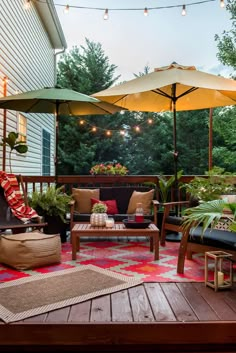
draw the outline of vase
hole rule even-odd
[[[93,226],[105,226],[107,217],[107,214],[105,213],[92,213],[90,217],[90,224]]]

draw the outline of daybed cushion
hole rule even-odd
[[[202,236],[202,227],[198,226],[200,227],[192,228],[190,231],[189,242],[191,242],[213,246],[224,249],[229,249],[236,250],[236,233],[222,230],[211,229],[207,229]]]
[[[154,189],[150,189],[152,190],[145,192],[133,191],[133,193],[131,197],[128,205],[127,214],[131,214],[135,213],[136,207],[137,207],[137,203],[142,203],[144,214],[150,214],[151,212],[151,206],[154,195]]]
[[[17,269],[22,270],[48,265],[60,262],[61,258],[61,242],[59,234],[47,235],[38,231],[22,233],[8,235],[4,235],[4,234],[0,236],[0,262]]]
[[[80,213],[91,213],[91,198],[94,198],[99,199],[100,197],[100,190],[98,189],[82,189],[72,188],[72,195],[76,202],[75,203],[75,211],[79,212]]]

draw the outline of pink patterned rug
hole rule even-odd
[[[59,264],[28,270],[21,271],[15,270],[0,264],[0,282],[5,282],[29,276],[40,273],[48,273],[61,270],[74,268],[78,266],[91,264],[104,269],[108,269],[115,272],[135,278],[144,282],[204,282],[204,258],[202,254],[195,254],[192,261],[185,259],[185,273],[182,275],[176,274],[179,243],[167,242],[165,247],[160,247],[160,261],[154,261],[153,254],[149,250],[149,243],[138,241],[120,241],[99,241],[81,242],[81,250],[77,254],[76,262],[71,260],[71,243],[66,243],[62,244],[62,262]]]

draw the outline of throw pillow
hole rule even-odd
[[[143,192],[133,191],[133,192],[129,201],[128,209],[127,210],[127,214],[131,214],[135,213],[136,207],[137,207],[137,203],[142,203],[144,214],[150,214],[151,212],[151,206],[154,195],[154,189],[151,189],[151,190],[147,192]]]
[[[92,198],[91,199],[91,206],[92,208],[95,203],[102,203],[106,205],[107,207],[107,213],[110,214],[117,214],[118,212],[118,210],[116,200],[109,200],[103,201],[98,199]]]
[[[79,212],[80,213],[87,213],[87,214],[91,213],[91,198],[98,198],[99,200],[100,194],[100,190],[98,189],[82,189],[72,188],[72,195],[75,201],[75,211]]]

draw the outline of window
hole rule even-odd
[[[18,125],[19,141],[26,143],[27,127],[27,118],[23,115],[19,113],[18,118]]]
[[[43,129],[42,134],[42,175],[47,176],[51,175],[50,174],[50,154],[51,156],[50,149],[50,137],[51,137],[49,132]]]

